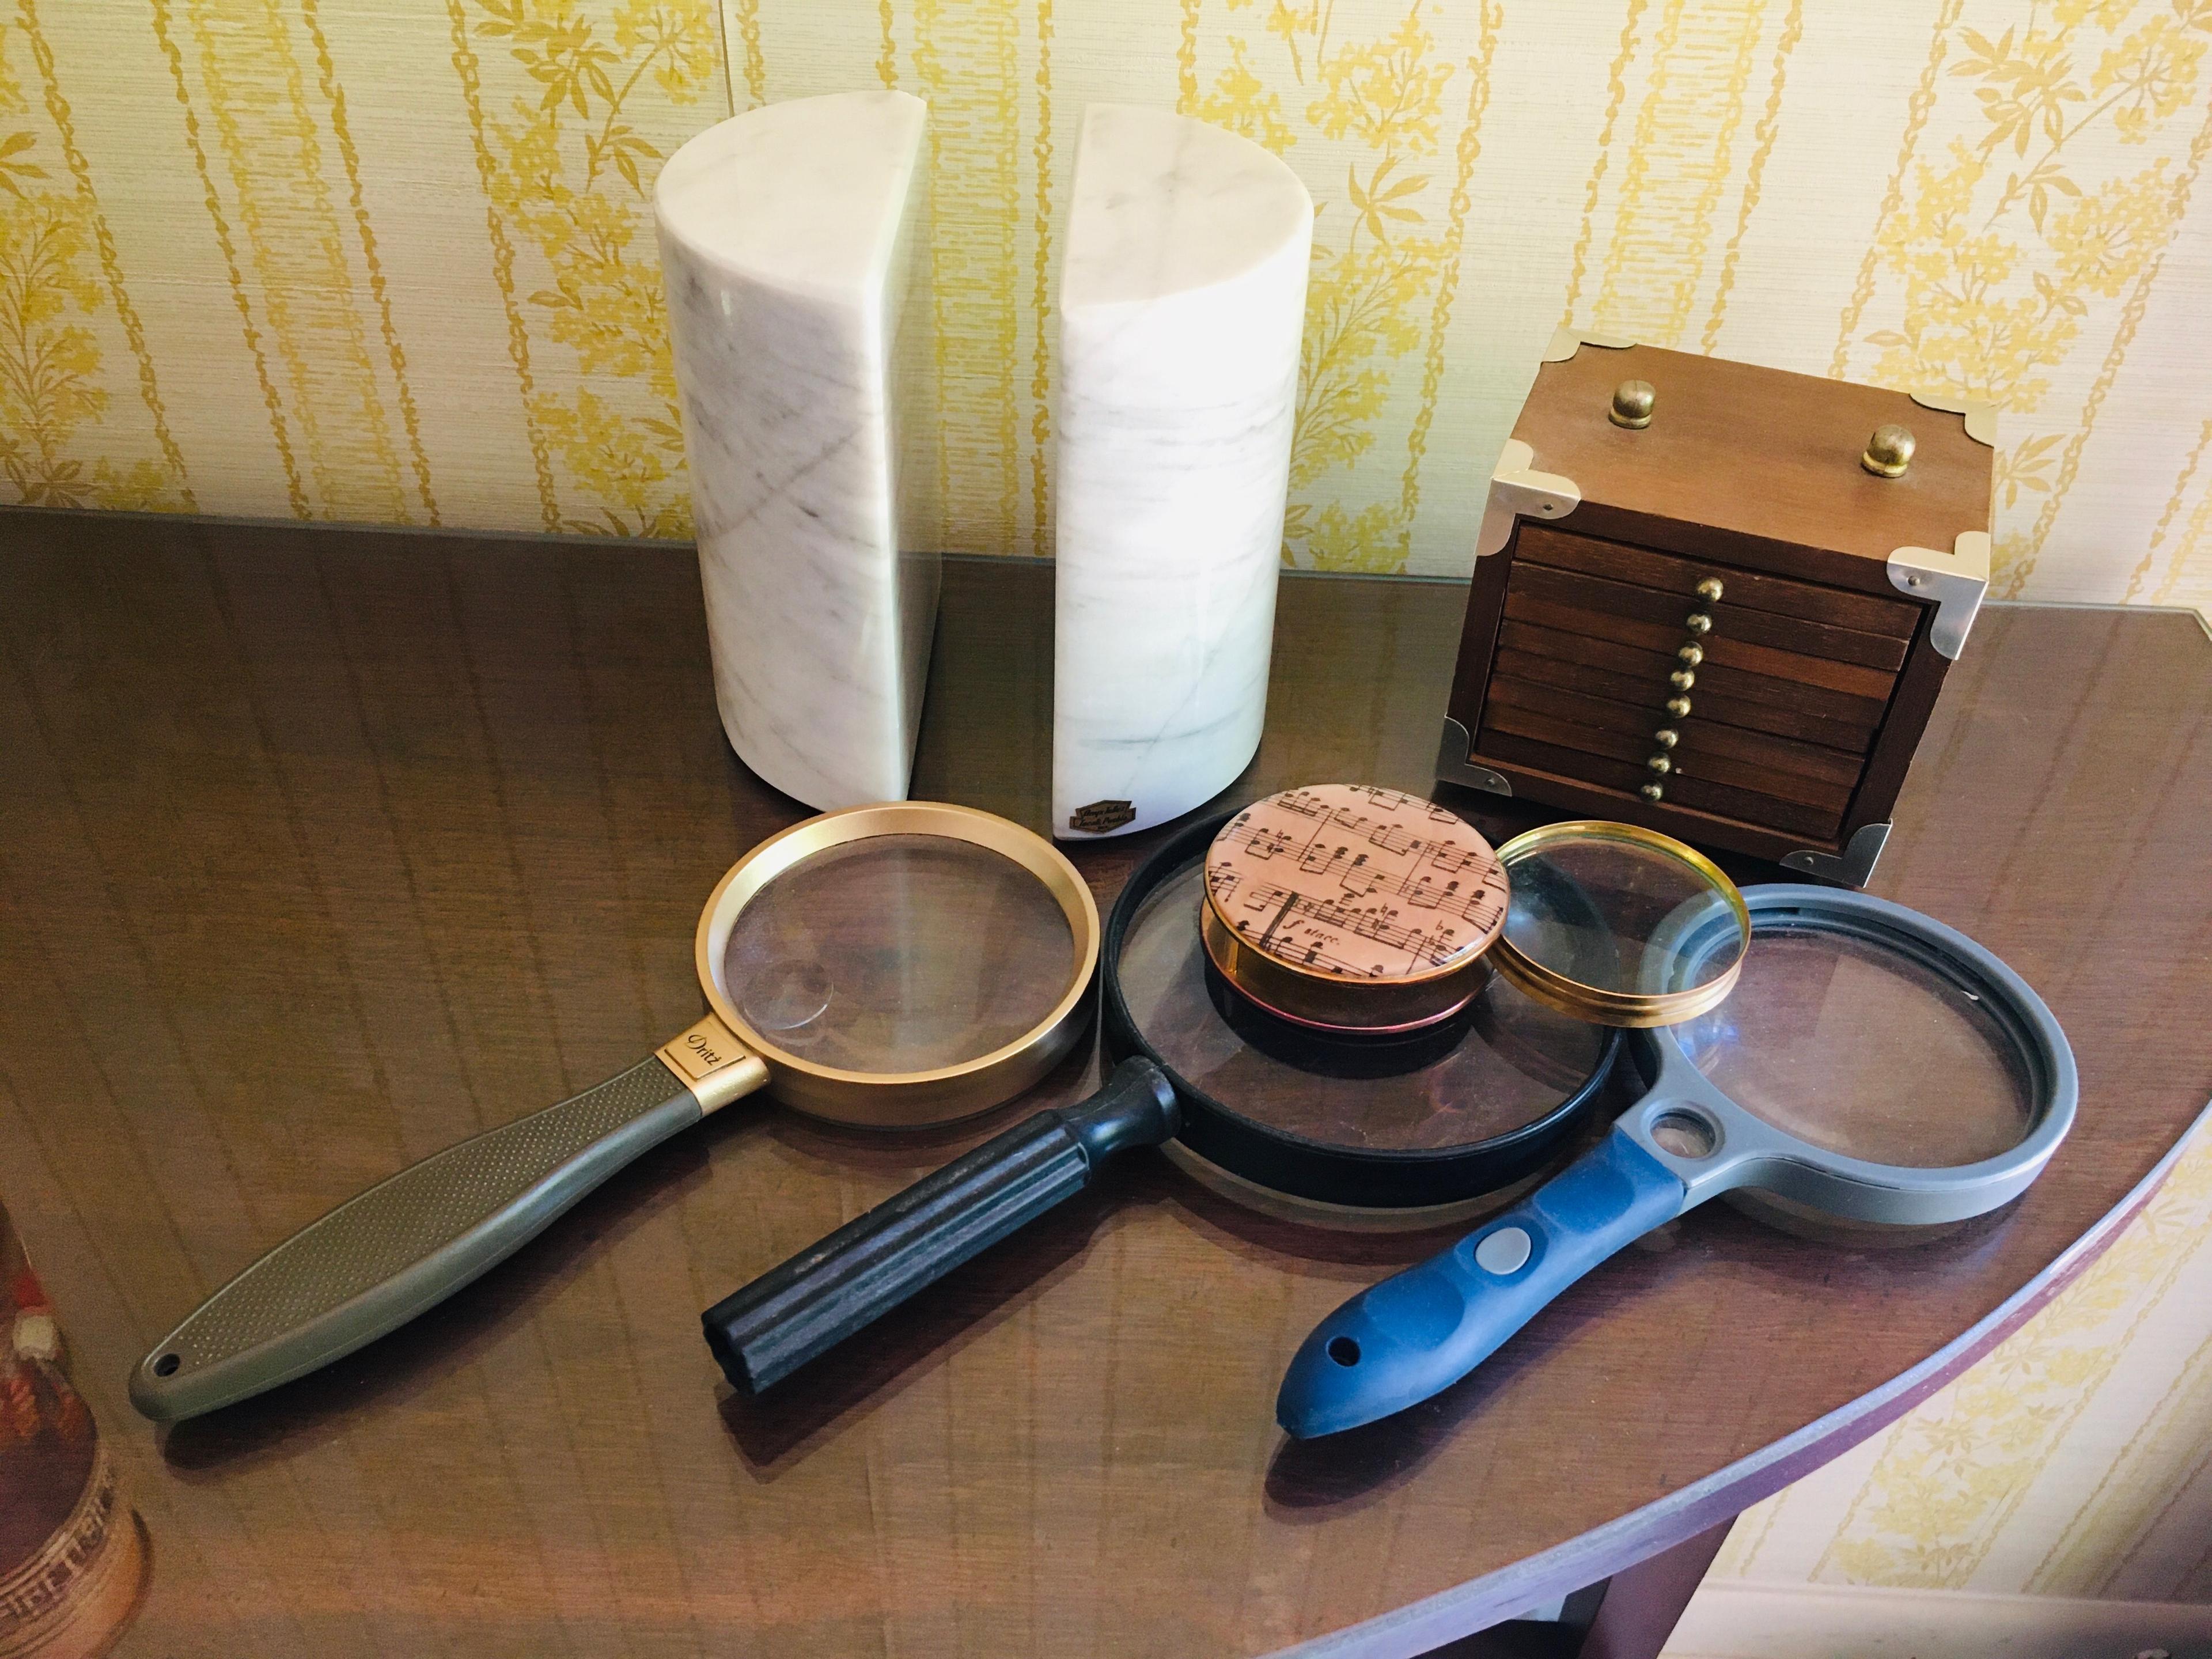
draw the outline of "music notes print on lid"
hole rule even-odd
[[[1423,979],[1455,972],[1486,950],[1504,925],[1508,880],[1492,848],[1473,827],[1441,806],[1402,793],[1365,786],[1316,785],[1271,795],[1237,815],[1218,834],[1206,855],[1206,904],[1238,944],[1297,972],[1347,981]]]

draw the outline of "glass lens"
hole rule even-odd
[[[1711,875],[1664,849],[1593,829],[1573,838],[1547,842],[1516,854],[1512,843],[1502,850],[1512,891],[1503,936],[1528,960],[1593,991],[1620,994],[1688,993],[1718,980],[1734,968],[1743,955],[1747,933]],[[1694,933],[1699,948],[1686,956],[1672,946]],[[1731,931],[1717,939],[1711,930],[1724,923]]]
[[[1316,1037],[1259,1012],[1211,972],[1199,933],[1203,867],[1195,861],[1146,896],[1124,939],[1116,967],[1121,988],[1137,1028],[1173,1071],[1231,1109],[1272,1128],[1336,1146],[1382,1151],[1457,1147],[1501,1134],[1541,1118],[1582,1087],[1604,1053],[1607,1031],[1546,1010],[1494,977],[1464,1017],[1401,1039]]]
[[[989,849],[949,836],[902,835],[872,837],[823,850],[776,876],[736,915],[725,951],[722,984],[741,1018],[773,1045],[817,1064],[860,1073],[896,1073],[932,1070],[975,1060],[1027,1035],[1046,1019],[1070,988],[1079,964],[1073,933],[1053,894],[1025,867]]]
[[[1975,994],[1907,957],[1844,933],[1801,926],[1760,929],[1735,992],[1713,1012],[1672,1029],[1686,1051],[1712,1081],[1745,1109],[1815,1147],[1874,1163],[1917,1168],[1957,1167],[1998,1155],[2018,1145],[2033,1126],[2032,1082],[2014,1042]]]

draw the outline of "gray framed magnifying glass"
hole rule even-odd
[[[1696,981],[1714,952],[1743,957],[1732,994],[1686,1022],[1634,1033],[1632,1053],[1646,1090],[1600,1142],[1544,1187],[1441,1254],[1358,1294],[1321,1323],[1297,1350],[1278,1395],[1278,1420],[1295,1437],[1326,1435],[1374,1421],[1436,1395],[1480,1364],[1570,1285],[1637,1238],[1717,1195],[1756,1193],[1784,1211],[1891,1226],[1948,1223],[1984,1213],[2014,1199],[2044,1169],[2071,1127],[2079,1094],[2075,1061],[2062,1029],[2041,1000],[2003,961],[1965,935],[1911,909],[1867,895],[1812,886],[1774,885],[1743,890],[1751,929],[1747,951],[1735,920],[1709,907],[1684,906],[1651,931],[1640,975],[1645,988]]]

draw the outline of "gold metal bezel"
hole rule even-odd
[[[1747,908],[1735,884],[1711,860],[1679,840],[1639,826],[1601,820],[1567,820],[1528,830],[1497,850],[1510,884],[1514,862],[1542,848],[1565,842],[1613,841],[1669,855],[1699,873],[1727,899],[1742,929],[1746,947],[1725,972],[1713,981],[1682,992],[1650,994],[1614,992],[1583,984],[1527,957],[1502,933],[1488,953],[1499,975],[1533,999],[1558,1012],[1595,1024],[1638,1030],[1675,1024],[1710,1011],[1725,1000],[1737,983],[1752,933]]]
[[[714,1010],[737,1038],[767,1063],[773,1094],[799,1111],[837,1121],[872,1127],[920,1127],[956,1121],[1000,1105],[1043,1076],[1066,1054],[1087,1025],[1102,936],[1098,912],[1088,885],[1066,857],[1039,836],[995,815],[945,803],[902,802],[852,807],[805,820],[761,842],[727,871],[708,899],[695,936],[696,964],[702,989]],[[835,847],[890,835],[932,836],[964,841],[999,854],[1036,875],[1060,906],[1075,944],[1077,963],[1069,988],[1048,1016],[1017,1041],[960,1065],[912,1073],[860,1073],[823,1066],[781,1049],[744,1021],[720,981],[720,962],[735,916],[771,879],[805,860]]]

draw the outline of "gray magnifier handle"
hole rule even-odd
[[[1633,1033],[1648,1091],[1595,1146],[1552,1182],[1446,1251],[1357,1295],[1317,1326],[1294,1357],[1278,1397],[1278,1420],[1294,1437],[1323,1436],[1374,1421],[1437,1394],[1480,1364],[1583,1274],[1641,1236],[1716,1194],[1750,1187],[1835,1216],[1881,1224],[1927,1224],[1981,1214],[2017,1196],[2043,1170],[2072,1122],[2078,1086],[2070,1048],[2050,1010],[2007,965],[1967,938],[1909,909],[1862,894],[1780,884],[1745,890],[1754,941],[1737,1000],[1753,998],[1759,1012],[1744,1015],[1815,1045],[1800,1003],[1762,992],[1760,941],[1771,954],[1809,936],[1836,953],[1812,979],[1820,996],[1838,996],[1830,981],[1863,983],[1873,963],[1936,1006],[1930,986],[1943,987],[1984,1025],[2023,1097],[2020,1139],[2006,1151],[1969,1163],[1927,1167],[1850,1158],[1776,1127],[1722,1090],[1684,1048],[1680,1028]],[[1948,1110],[1943,1079],[1917,1076],[1910,1035],[1839,1020],[1854,1042],[1888,1042],[1890,1073],[1911,1085],[1928,1113]]]
[[[172,1421],[216,1409],[307,1373],[389,1332],[459,1289],[514,1252],[610,1176],[658,1143],[702,1119],[702,1104],[668,1063],[656,1056],[571,1099],[456,1145],[401,1171],[322,1217],[248,1267],[167,1336],[131,1373],[129,1394],[136,1407],[155,1421]]]

